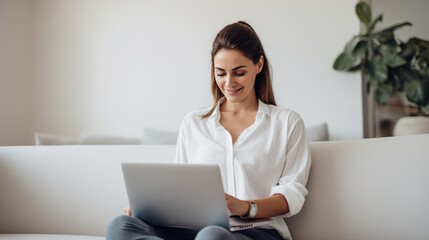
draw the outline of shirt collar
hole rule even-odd
[[[220,106],[226,99],[227,98],[223,97],[221,98],[220,98],[217,104],[217,105],[212,113],[209,118],[211,120],[215,121],[215,123],[221,124],[219,123],[220,119]]]
[[[269,117],[270,116],[270,112],[269,105],[263,102],[259,99],[258,102],[258,112],[256,116],[257,118],[266,115]],[[224,97],[222,97],[218,102],[216,107],[213,112],[210,116],[209,118],[214,120],[217,122],[219,122],[220,118],[220,105],[227,99]]]
[[[258,111],[257,115],[265,115],[269,117],[270,117],[270,110],[269,105],[265,103],[259,99]]]

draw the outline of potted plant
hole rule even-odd
[[[367,88],[368,93],[373,90],[375,101],[383,105],[387,104],[391,97],[393,92],[405,92],[406,98],[411,102],[417,104],[419,113],[423,115],[429,115],[429,42],[418,38],[411,38],[405,43],[399,40],[394,34],[395,30],[407,26],[411,26],[411,22],[403,22],[377,31],[375,27],[383,18],[382,14],[373,20],[370,6],[364,2],[360,2],[356,4],[355,11],[361,23],[365,26],[362,30],[360,34],[353,36],[351,40],[347,43],[343,51],[336,59],[333,66],[335,70],[352,72],[357,71],[361,71]]]
[[[404,90],[408,100],[418,105],[418,112],[425,116],[429,116],[429,41],[428,41],[414,37],[409,39],[407,43],[401,45],[402,49],[401,54],[408,63],[398,69],[399,73],[398,77],[399,77],[400,84],[404,86],[403,90]]]

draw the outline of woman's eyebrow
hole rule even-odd
[[[233,71],[237,70],[241,68],[245,68],[247,66],[245,66],[243,65],[239,66],[231,70]]]
[[[231,70],[233,71],[237,70],[241,68],[245,68],[247,66],[242,65],[237,67],[236,67],[233,69]],[[225,71],[225,70],[219,67],[215,67],[215,69],[223,71]]]

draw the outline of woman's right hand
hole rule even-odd
[[[124,210],[126,215],[131,216],[132,216],[132,213],[129,204],[126,208],[125,206],[125,210]]]

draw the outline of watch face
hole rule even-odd
[[[257,213],[258,209],[256,203],[252,202],[251,201],[249,213],[249,217],[254,217]]]

